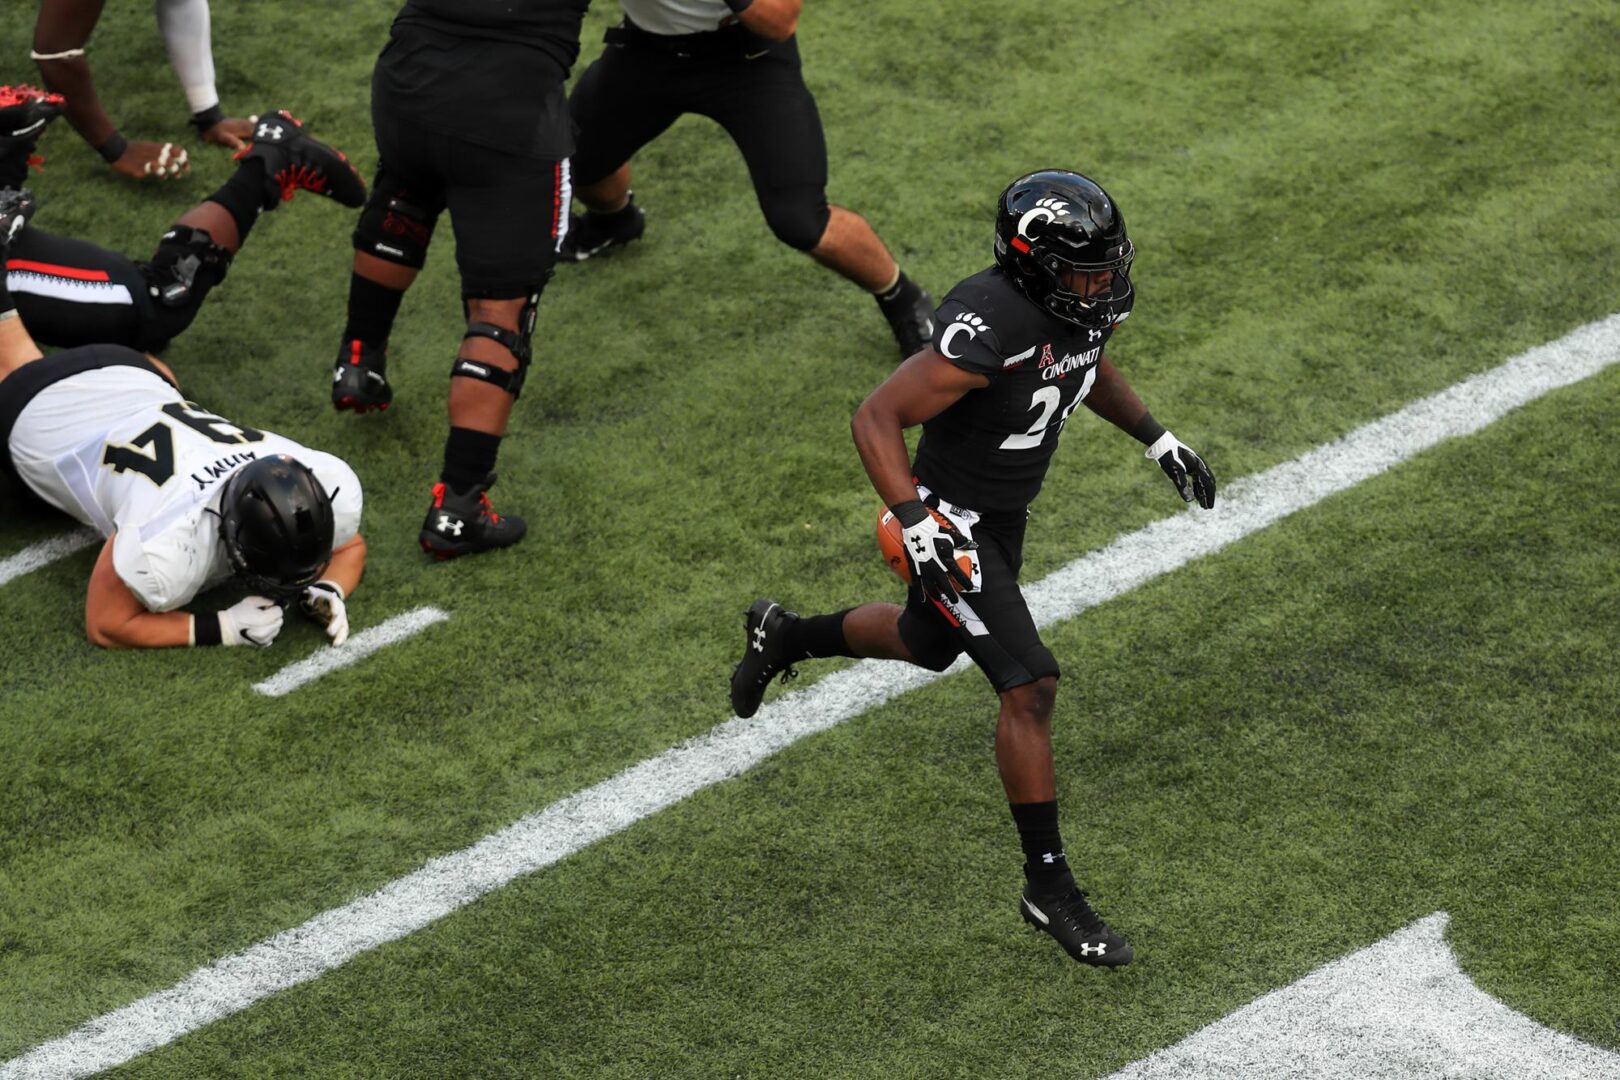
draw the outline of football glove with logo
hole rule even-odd
[[[340,646],[348,639],[349,627],[346,611],[344,591],[336,582],[324,579],[306,587],[300,600],[300,607],[304,614],[323,626],[333,646]]]
[[[920,500],[906,500],[889,508],[902,527],[905,553],[912,566],[913,577],[929,595],[955,600],[958,589],[967,590],[972,587],[972,580],[956,561],[955,551],[977,549],[977,543],[966,537],[946,519],[934,513]]]
[[[1199,455],[1166,430],[1146,451],[1145,456],[1156,461],[1177,489],[1183,500],[1190,503],[1196,498],[1199,505],[1206,510],[1214,506],[1216,491],[1216,480],[1208,466]]]
[[[261,596],[249,596],[228,609],[218,612],[220,632],[220,644],[227,646],[250,645],[261,648],[268,647],[279,633],[283,625],[284,613],[280,604],[275,600]]]

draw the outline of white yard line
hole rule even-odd
[[[266,696],[279,697],[331,672],[351,665],[385,647],[410,637],[432,625],[449,619],[449,615],[440,609],[430,606],[412,610],[352,636],[340,647],[326,646],[304,659],[288,665],[272,676],[254,685],[256,691]]]
[[[1620,1076],[1620,1055],[1546,1028],[1487,995],[1462,971],[1443,935],[1449,916],[1439,911],[1366,948],[1336,960],[1287,987],[1268,993],[1181,1041],[1111,1075],[1107,1080],[1359,1080],[1370,1077],[1466,1077],[1470,1080],[1519,1080],[1530,1077],[1566,1080],[1605,1080]]]
[[[0,586],[10,581],[91,546],[102,538],[96,530],[87,527],[33,544],[12,555],[0,560]]]
[[[0,1066],[0,1078],[81,1076],[121,1064],[291,986],[316,978],[369,949],[412,933],[521,876],[540,870],[715,783],[736,776],[791,744],[943,676],[892,662],[864,661],[772,702],[748,721],[735,719],[522,819],[465,849],[439,857],[379,890],[199,969],[179,983],[91,1021]],[[1027,591],[1041,625],[1069,618],[1373,476],[1438,443],[1474,432],[1519,406],[1620,362],[1620,314],[1585,326],[1274,469],[1230,484],[1214,513],[1191,510],[1153,524],[1065,566]]]

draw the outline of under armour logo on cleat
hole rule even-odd
[[[1102,956],[1106,954],[1107,943],[1083,943],[1080,948],[1081,955],[1086,956]]]
[[[258,127],[255,134],[255,138],[264,139],[280,140],[283,135],[283,128],[279,125],[272,125],[268,123],[261,123]]]
[[[753,649],[760,652],[764,651],[765,632],[762,625],[752,631],[754,638],[752,645]]]
[[[435,526],[436,530],[442,533],[450,533],[458,538],[461,534],[465,523],[441,512],[437,525]]]

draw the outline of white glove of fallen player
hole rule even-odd
[[[337,583],[323,579],[306,588],[300,600],[300,606],[304,614],[324,626],[333,646],[341,646],[349,635],[349,625],[346,613],[344,590]]]
[[[228,609],[218,612],[222,645],[231,646],[250,645],[261,648],[268,647],[279,633],[283,625],[284,613],[280,603],[272,599],[260,596],[249,596]]]
[[[1175,486],[1185,502],[1197,501],[1203,509],[1211,509],[1215,503],[1216,481],[1212,472],[1200,456],[1166,430],[1146,451],[1145,456],[1156,461]]]

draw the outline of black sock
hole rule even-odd
[[[1075,885],[1063,849],[1058,822],[1057,801],[1009,804],[1018,829],[1025,860],[1024,872],[1028,881],[1042,894],[1065,891]]]
[[[906,276],[904,272],[900,270],[895,284],[888,289],[873,294],[883,314],[891,320],[906,313],[920,295],[921,289]]]
[[[230,214],[237,227],[240,239],[243,243],[264,208],[264,165],[260,160],[243,161],[227,182],[205,200],[219,205]]]
[[[635,213],[633,192],[627,194],[626,204],[616,211],[600,212],[587,208],[586,215],[598,221],[607,224],[616,224],[620,223]]]
[[[344,342],[357,340],[378,350],[385,349],[395,320],[403,299],[404,291],[391,288],[352,272],[346,322],[343,337]]]
[[[493,470],[502,436],[460,427],[451,427],[446,443],[444,463],[441,473],[441,480],[458,493],[464,493],[473,487],[481,485]]]
[[[854,657],[856,653],[848,646],[842,627],[845,617],[852,609],[846,609],[837,613],[801,618],[791,623],[784,634],[784,647],[787,656],[794,660],[836,656]]]

